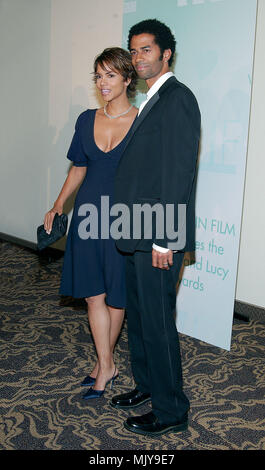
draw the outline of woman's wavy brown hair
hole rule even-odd
[[[127,88],[127,96],[130,97],[134,96],[136,90],[137,80],[137,75],[131,61],[131,56],[129,52],[119,47],[105,48],[102,53],[97,56],[94,62],[94,75],[97,73],[97,66],[100,65],[105,71],[105,65],[106,65],[120,74],[124,79],[124,81],[131,79],[131,81]],[[94,76],[94,81],[97,79]]]

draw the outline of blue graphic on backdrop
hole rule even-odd
[[[200,147],[196,204],[196,253],[185,259],[185,267],[179,284],[177,302],[177,324],[179,331],[224,349],[230,349],[237,270],[246,161],[253,61],[257,0],[168,0],[164,3],[159,0],[124,1],[123,32],[123,47],[127,48],[127,39],[129,28],[134,24],[147,18],[156,18],[168,25],[174,34],[177,42],[176,59],[173,70],[178,80],[186,84],[194,93],[200,106],[202,117],[202,133]],[[145,98],[146,88],[144,82],[140,81],[138,94],[135,101],[137,107]]]

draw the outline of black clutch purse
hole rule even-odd
[[[43,224],[37,228],[37,244],[38,250],[42,250],[55,242],[64,236],[67,230],[68,221],[68,217],[65,213],[60,215],[56,212],[53,222],[51,233],[49,235],[45,230]]]

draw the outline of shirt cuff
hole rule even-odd
[[[156,245],[156,244],[153,243],[152,247],[157,251],[161,252],[162,253],[166,253],[170,250],[167,248],[161,247]]]

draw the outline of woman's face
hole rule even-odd
[[[95,75],[95,81],[96,85],[100,92],[102,97],[103,97],[104,101],[108,102],[125,94],[126,94],[127,87],[130,81],[125,81],[121,74],[114,69],[111,69],[109,65],[104,64],[104,70],[98,63],[97,68]]]

